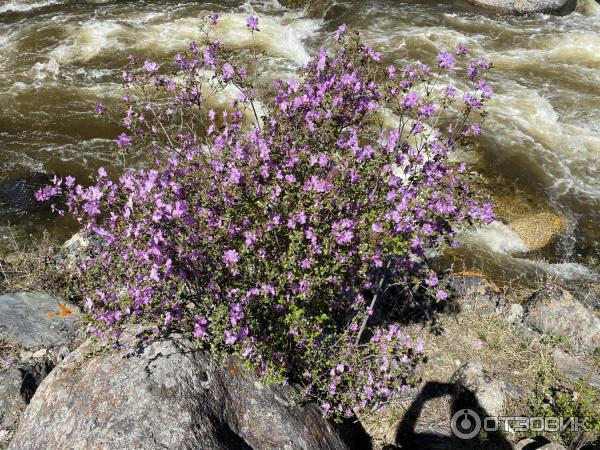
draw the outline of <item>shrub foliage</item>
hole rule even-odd
[[[172,72],[149,60],[139,64],[134,56],[122,79],[131,92],[124,96],[123,132],[116,141],[122,151],[144,148],[152,155],[151,167],[128,171],[115,181],[101,168],[93,185],[85,188],[69,176],[38,192],[40,201],[65,193],[68,211],[104,243],[98,254],[83,261],[78,269],[85,294],[90,333],[114,341],[127,323],[149,324],[157,337],[178,330],[197,340],[198,346],[220,356],[236,355],[269,381],[300,384],[304,398],[317,400],[325,415],[340,417],[371,409],[406,384],[411,363],[423,349],[423,342],[414,342],[393,323],[370,320],[380,298],[396,285],[444,300],[447,296],[434,273],[427,267],[425,253],[452,243],[458,226],[492,219],[491,205],[482,202],[470,186],[470,176],[464,165],[450,164],[449,152],[480,132],[484,104],[492,92],[481,76],[491,67],[484,59],[469,60],[465,46],[438,55],[437,66],[385,67],[379,54],[342,26],[336,34],[334,50],[321,49],[294,80],[275,82],[262,104],[256,100],[256,77],[235,64],[220,42],[209,39],[210,23],[203,45],[192,43],[186,54],[177,54]],[[205,105],[219,93],[236,92],[232,102],[215,112]],[[465,92],[444,82],[446,72],[464,70]],[[250,33],[259,33],[258,18],[250,17],[247,23]],[[104,114],[104,105],[97,104],[97,113]]]

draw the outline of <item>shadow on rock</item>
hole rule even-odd
[[[450,436],[433,432],[417,432],[415,428],[418,419],[426,403],[430,400],[448,395],[452,397],[451,411],[455,419],[457,431],[466,435],[474,433],[477,428],[476,416],[481,420],[489,415],[477,400],[474,393],[457,383],[427,382],[417,397],[410,405],[396,431],[395,446],[388,446],[388,450],[396,448],[407,449],[444,449],[471,450],[475,449],[498,450],[511,450],[512,446],[500,432],[479,432],[474,437],[467,439],[461,439],[454,434]]]

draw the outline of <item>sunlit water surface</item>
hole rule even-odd
[[[86,178],[102,165],[115,174],[123,170],[114,152],[114,138],[120,129],[94,117],[93,106],[99,99],[115,105],[122,94],[120,75],[130,53],[166,62],[192,40],[201,38],[200,19],[212,10],[225,14],[214,34],[229,46],[247,50],[256,44],[268,57],[264,73],[268,78],[291,77],[318,47],[331,44],[332,34],[342,22],[361,31],[364,37],[381,51],[387,61],[402,64],[409,61],[434,62],[437,52],[465,41],[476,55],[484,55],[495,62],[492,80],[496,95],[479,149],[455,156],[473,163],[488,179],[494,191],[546,208],[550,207],[566,218],[568,232],[548,251],[525,255],[509,230],[500,224],[466,234],[461,256],[469,267],[478,266],[506,279],[520,274],[555,273],[572,280],[595,278],[600,211],[600,6],[592,0],[581,0],[575,12],[565,16],[537,15],[510,17],[478,11],[466,4],[384,0],[368,1],[314,1],[302,9],[290,9],[274,0],[243,2],[57,0],[35,1],[0,1],[0,184],[41,174]],[[40,233],[44,229],[59,237],[67,237],[77,225],[34,207],[27,211],[9,206],[0,212],[0,232]],[[261,29],[253,43],[244,22],[249,13],[261,17]]]

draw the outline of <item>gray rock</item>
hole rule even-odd
[[[531,438],[527,438],[520,441],[514,446],[514,450],[527,450],[531,449],[540,450],[567,450],[564,446],[554,443],[542,443],[539,441]]]
[[[524,311],[522,305],[514,303],[506,306],[504,310],[504,316],[506,321],[510,324],[514,324],[519,323],[522,319]]]
[[[0,436],[0,448],[3,448],[8,443],[19,422],[20,417],[41,381],[45,378],[54,365],[50,361],[43,359],[34,359],[26,362],[19,362],[4,368],[0,370],[0,431],[5,431]]]
[[[459,391],[463,390],[467,390],[474,394],[477,401],[489,416],[497,416],[501,415],[503,410],[505,401],[504,384],[499,381],[494,379],[483,367],[479,361],[469,361],[458,369],[453,376],[452,380],[458,387]],[[457,392],[457,399],[462,396],[461,392]]]
[[[505,303],[505,299],[496,285],[484,276],[476,273],[455,274],[449,281],[449,287],[450,291],[456,299],[460,307],[474,310],[482,314],[493,314],[499,311]]]
[[[10,367],[0,370],[0,429],[11,429],[17,425],[20,414],[26,407],[26,403],[20,393],[22,382],[22,375],[18,368],[14,367]]]
[[[69,342],[74,334],[76,321],[79,315],[79,310],[76,306],[64,303],[44,293],[34,293],[24,292],[0,296],[0,333],[5,334],[9,341],[28,349],[49,348],[59,346]]]
[[[600,388],[600,369],[592,363],[568,354],[559,349],[555,349],[552,355],[556,368],[567,377],[574,381],[584,381],[593,387]]]
[[[232,360],[223,367],[210,361],[205,354],[194,350],[193,344],[179,337],[155,342],[130,352],[102,353],[92,358],[85,357],[94,347],[90,340],[67,356],[42,383],[26,410],[9,448],[21,450],[47,448],[73,449],[88,448],[119,449],[275,449],[346,449],[338,433],[321,415],[316,405],[290,407],[291,388],[263,385],[240,364]],[[125,337],[126,346],[133,342],[132,332]]]
[[[91,257],[102,249],[102,242],[98,236],[90,236],[89,233],[81,232],[76,233],[62,245],[56,255],[55,260],[58,266],[68,270],[71,269],[82,261],[89,257]]]
[[[535,292],[524,306],[525,312],[525,323],[536,330],[560,339],[566,339],[577,350],[593,353],[600,344],[600,320],[589,310],[574,298],[570,293],[559,287],[551,286]]]
[[[472,4],[487,9],[509,14],[546,13],[551,13],[570,12],[576,7],[576,0],[467,0]]]

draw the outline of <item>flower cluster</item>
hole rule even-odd
[[[490,205],[483,203],[472,189],[466,167],[449,163],[448,153],[478,132],[484,104],[491,96],[489,85],[479,77],[491,66],[482,60],[467,61],[467,49],[461,45],[455,52],[439,54],[437,70],[426,66],[384,67],[379,54],[341,26],[333,52],[322,48],[296,79],[276,82],[259,118],[253,80],[230,60],[220,42],[208,39],[201,45],[193,42],[187,52],[175,55],[174,70],[162,73],[163,65],[147,60],[139,67],[135,56],[122,79],[132,92],[124,96],[123,133],[116,139],[119,149],[147,148],[153,160],[149,168],[130,170],[114,181],[101,169],[93,185],[85,188],[69,177],[39,191],[38,199],[47,199],[64,191],[69,212],[103,242],[99,251],[79,266],[91,332],[106,339],[117,339],[126,323],[150,324],[156,336],[179,330],[216,355],[236,355],[268,381],[300,383],[306,398],[317,400],[325,415],[348,416],[372,408],[406,385],[414,358],[423,351],[423,342],[414,343],[393,323],[377,323],[375,312],[392,283],[444,300],[447,295],[434,273],[427,267],[425,253],[452,243],[458,225],[493,219]],[[462,60],[466,63],[465,82],[471,88],[459,98],[457,87],[443,85],[442,71],[456,70]],[[204,107],[206,102],[230,85],[240,93],[227,107],[217,111]],[[135,94],[150,85],[158,91],[155,102]],[[257,17],[246,21],[250,32],[259,32]],[[213,14],[207,22],[215,24],[219,17]],[[473,111],[480,114],[472,123]]]

